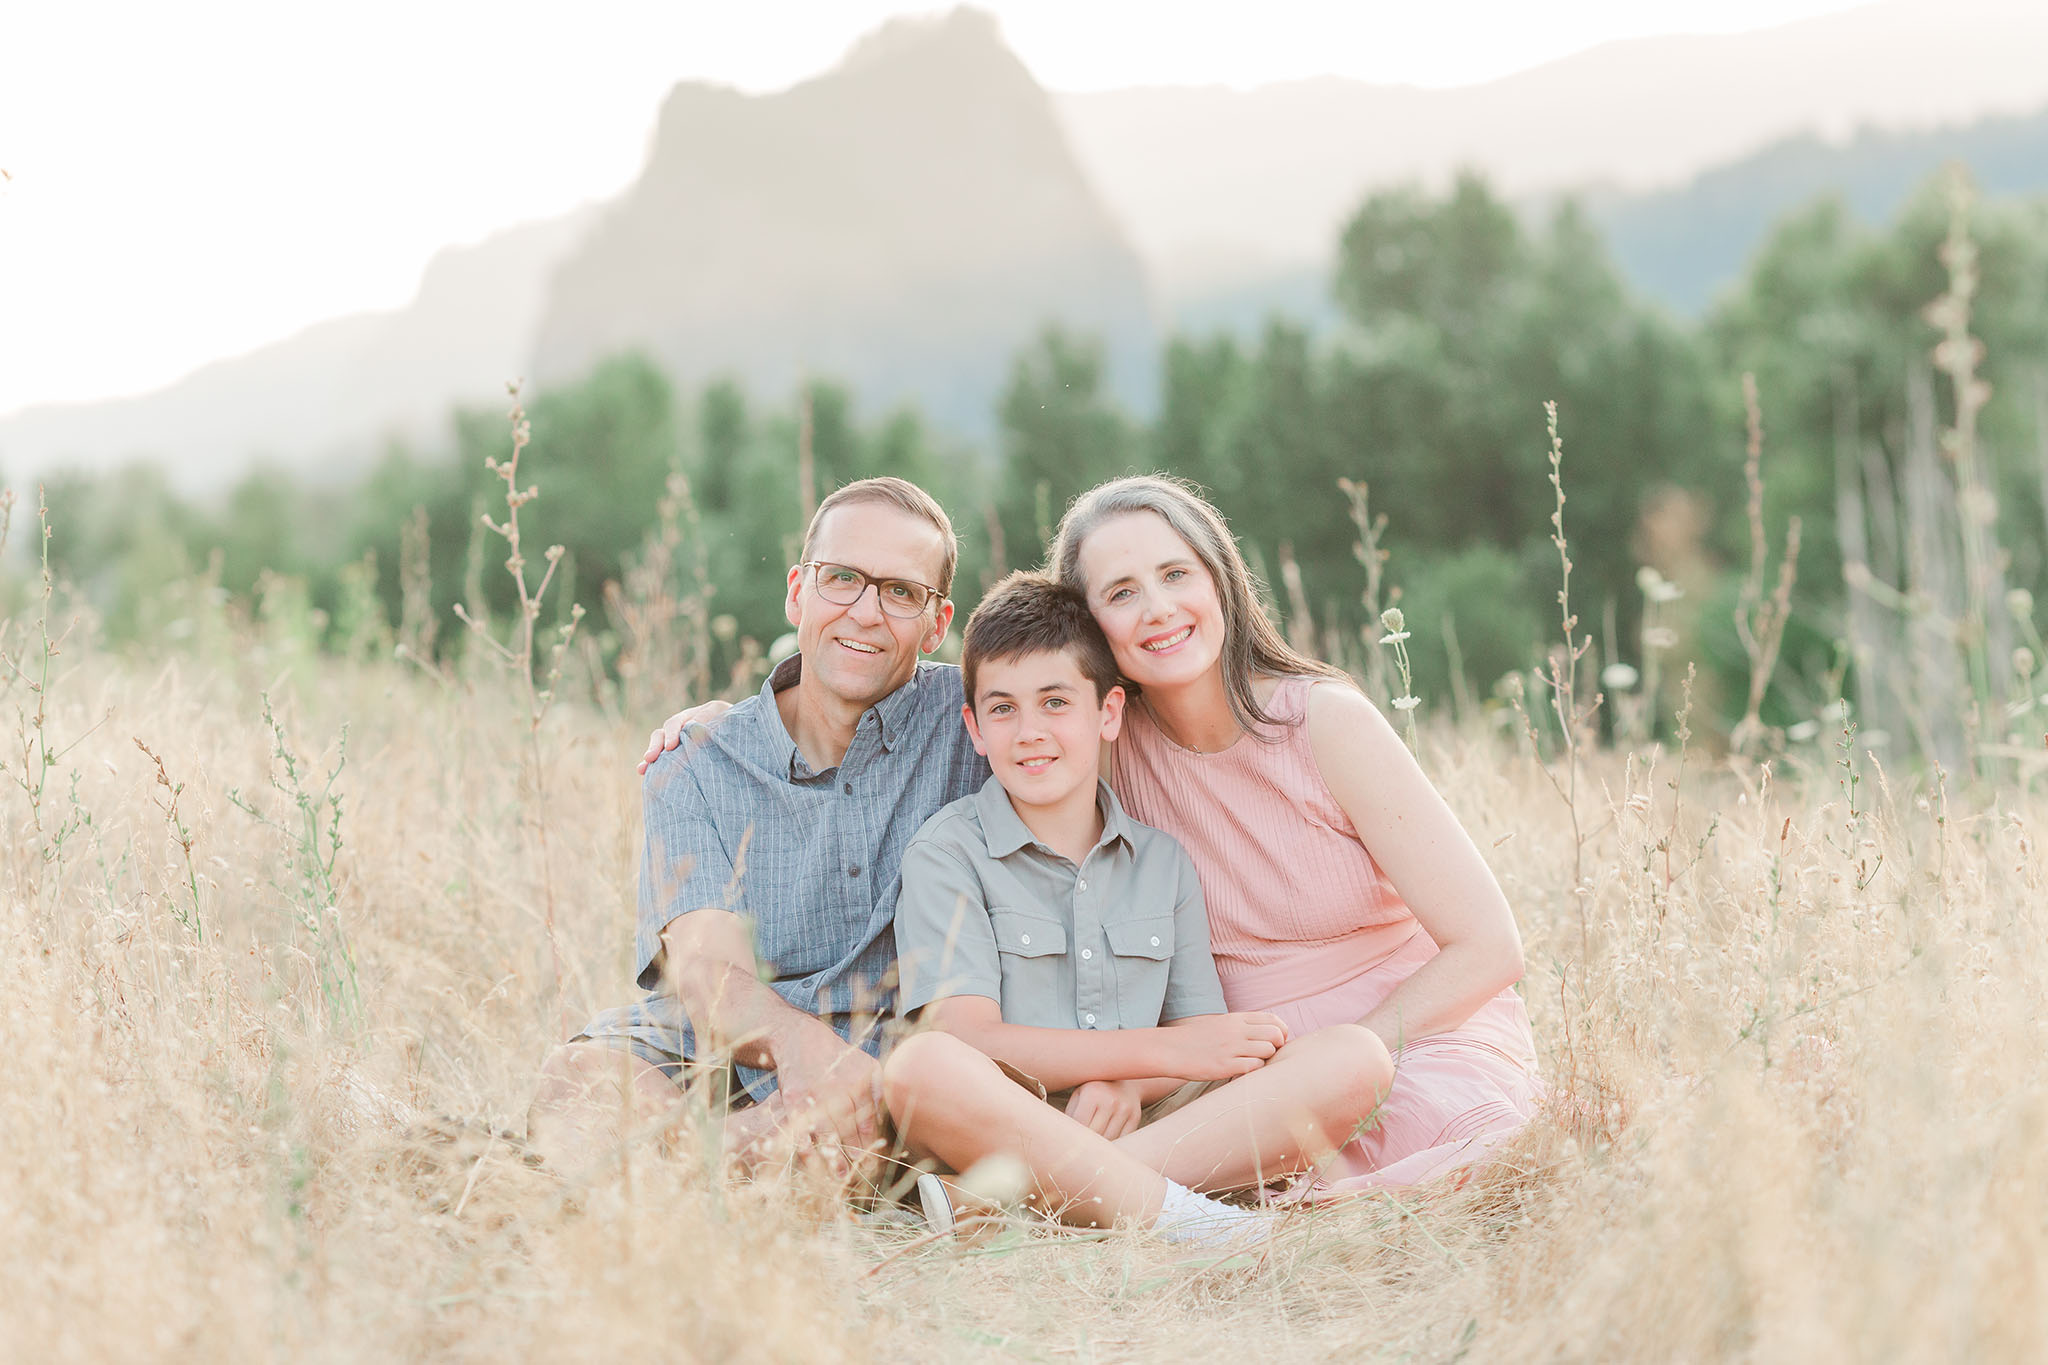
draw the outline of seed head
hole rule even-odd
[[[1381,613],[1380,621],[1384,629],[1390,632],[1400,633],[1405,631],[1405,617],[1400,608],[1390,606]]]

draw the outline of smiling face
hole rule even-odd
[[[913,675],[920,653],[936,650],[954,613],[950,601],[935,598],[918,617],[905,619],[883,611],[877,587],[869,586],[851,606],[826,601],[816,590],[814,569],[792,568],[787,579],[786,617],[795,628],[803,662],[802,683],[853,708],[866,709],[901,687]],[[874,579],[906,579],[929,585],[939,584],[944,570],[945,549],[941,532],[929,522],[887,502],[861,501],[833,507],[817,527],[808,558],[848,566]]]
[[[1122,674],[1141,688],[1165,688],[1190,684],[1218,668],[1225,638],[1225,619],[1214,577],[1194,550],[1156,513],[1145,511],[1114,516],[1093,529],[1079,547],[1078,561],[1089,607],[1108,638]]]
[[[1125,693],[1118,686],[1099,697],[1070,650],[1051,650],[980,662],[974,703],[962,708],[975,748],[989,760],[992,771],[1016,806],[1055,807],[1069,801],[1092,803],[1100,764],[1100,744],[1114,740],[1120,727]]]

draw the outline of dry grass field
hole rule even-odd
[[[630,1151],[617,1175],[576,1191],[522,1160],[517,1141],[537,1064],[565,1021],[626,996],[639,828],[632,758],[649,717],[611,718],[571,684],[530,741],[528,702],[492,673],[446,682],[403,664],[317,656],[275,622],[247,622],[195,592],[164,651],[110,654],[80,619],[42,676],[38,602],[17,593],[2,637],[6,783],[0,790],[0,1058],[0,1359],[198,1359],[1168,1360],[1189,1359],[2008,1359],[2034,1355],[2048,1330],[2048,1096],[2041,1006],[2048,974],[2041,843],[2048,803],[2020,785],[1842,767],[1826,736],[1762,764],[1707,749],[1587,753],[1577,789],[1582,850],[1552,777],[1504,730],[1423,725],[1421,753],[1504,882],[1528,944],[1527,994],[1554,1098],[1499,1165],[1462,1189],[1379,1196],[1293,1218],[1262,1262],[1202,1265],[1136,1233],[1087,1238],[1023,1226],[964,1249],[854,1223],[801,1179],[728,1184],[709,1162]],[[73,619],[60,586],[51,630]],[[564,968],[557,1000],[548,924]]]

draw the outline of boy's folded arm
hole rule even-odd
[[[1184,1082],[1163,1074],[1173,1070],[1174,1058],[1161,1028],[1090,1030],[1017,1025],[1004,1022],[997,1000],[977,995],[950,995],[927,1004],[924,1016],[938,1028],[961,1038],[989,1056],[1033,1077],[1051,1090],[1065,1090],[1092,1080],[1158,1082],[1162,1096]]]

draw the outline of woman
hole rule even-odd
[[[1344,673],[1292,651],[1260,608],[1256,583],[1219,513],[1182,481],[1143,475],[1111,481],[1081,496],[1062,519],[1051,558],[1054,571],[1084,595],[1109,640],[1133,698],[1112,752],[1110,782],[1131,815],[1176,837],[1194,860],[1209,909],[1211,941],[1229,1010],[1277,1013],[1296,1037],[1335,1023],[1358,1022],[1380,1035],[1396,1062],[1393,1086],[1371,1122],[1323,1171],[1313,1195],[1419,1183],[1469,1167],[1528,1120],[1543,1093],[1525,1007],[1513,987],[1524,971],[1520,939],[1509,906],[1481,855],[1389,723]],[[652,737],[647,760],[678,742],[683,724],[723,709],[718,703],[674,717]]]
[[[1470,1165],[1528,1119],[1542,1093],[1526,1010],[1512,987],[1524,970],[1519,936],[1503,893],[1474,845],[1386,719],[1341,672],[1291,651],[1260,608],[1255,582],[1218,512],[1184,483],[1154,476],[1113,480],[1080,497],[1062,520],[1051,560],[1057,573],[1085,595],[1135,696],[1114,749],[1113,786],[1133,817],[1173,834],[1194,858],[1208,904],[1212,942],[1229,1009],[1272,1011],[1296,1033],[1355,1020],[1380,1035],[1397,1061],[1394,1085],[1375,1120],[1322,1175],[1333,1190],[1414,1184]]]

